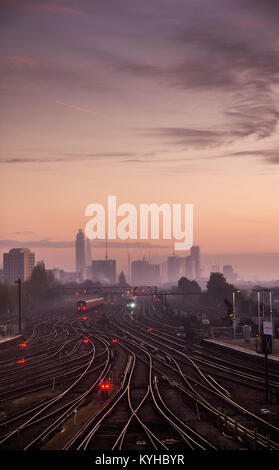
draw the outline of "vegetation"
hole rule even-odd
[[[62,294],[61,286],[55,279],[52,272],[47,271],[43,262],[41,260],[35,267],[29,280],[22,283],[22,306],[25,311],[32,311],[43,305],[46,306],[60,298]],[[12,285],[0,284],[0,316],[8,315],[17,313],[18,305],[18,285]]]

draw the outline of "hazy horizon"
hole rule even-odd
[[[279,253],[203,253],[201,246],[201,262],[202,276],[208,276],[214,265],[219,265],[219,269],[222,273],[224,265],[229,264],[233,266],[234,272],[238,273],[238,279],[255,281],[260,280],[264,281],[279,280]],[[0,265],[2,269],[3,257],[3,253],[9,251],[12,247],[16,248],[23,247],[28,248],[35,253],[35,261],[44,261],[47,269],[59,268],[71,272],[75,272],[75,241],[62,241],[58,242],[47,240],[32,241],[0,240],[0,254],[1,260]],[[124,271],[127,275],[128,269],[128,252],[132,261],[144,258],[155,264],[161,264],[166,261],[168,257],[173,255],[173,247],[169,244],[162,248],[162,241],[159,240],[155,242],[132,241],[128,240],[127,244],[123,241],[108,241],[108,258],[117,260],[117,272]],[[105,241],[101,240],[91,241],[91,247],[92,259],[105,259]],[[176,252],[176,257],[184,257],[190,254],[190,252]],[[164,254],[161,253],[163,249]]]

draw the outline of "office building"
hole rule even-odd
[[[152,264],[144,260],[136,260],[131,263],[132,284],[135,286],[146,285],[155,285],[160,284],[161,279],[160,278],[160,264]]]
[[[101,283],[105,282],[106,283],[115,283],[116,281],[116,260],[104,259],[106,260],[93,260],[92,263],[92,280],[95,281],[100,281]]]
[[[181,276],[181,258],[174,256],[176,255],[167,258],[167,274],[168,282],[171,283],[177,283]]]
[[[237,275],[233,270],[233,269],[232,265],[224,265],[223,268],[223,274],[225,278],[228,283],[232,283],[237,281]]]
[[[85,237],[83,232],[80,228],[77,234],[75,246],[76,246],[76,272],[80,274],[82,274],[84,267],[85,269],[86,263],[86,256],[85,241]]]
[[[4,278],[6,283],[11,284],[15,282],[19,278],[23,282],[29,279],[34,268],[35,262],[35,254],[31,252],[28,248],[14,248],[9,251],[9,253],[3,253],[3,264]]]
[[[185,257],[185,277],[190,280],[192,280],[194,276],[194,261],[192,256],[190,255]]]
[[[90,240],[86,238],[82,230],[80,228],[77,234],[75,246],[76,246],[76,271],[79,276],[79,280],[82,281],[86,279],[91,279],[91,265],[92,261],[91,254],[91,249]]]
[[[194,279],[199,279],[201,274],[200,269],[200,247],[198,246],[192,246],[191,251],[191,255],[193,262],[193,271]]]

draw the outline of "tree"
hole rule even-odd
[[[206,295],[207,299],[210,303],[222,308],[226,308],[227,312],[232,308],[231,301],[232,303],[232,293],[235,288],[233,285],[227,283],[222,273],[216,272],[212,272],[209,280],[207,283],[207,290]],[[224,305],[225,302],[225,307]]]
[[[120,287],[127,287],[128,285],[127,281],[126,280],[125,275],[123,271],[121,271],[118,278],[118,282]]]
[[[52,298],[55,294],[54,288],[57,288],[59,285],[55,279],[53,273],[45,269],[44,261],[39,261],[33,270],[30,279],[26,282],[26,286],[30,294],[32,299],[45,299],[49,297],[51,293]],[[58,293],[58,291],[55,292]]]
[[[16,289],[14,286],[10,286],[5,284],[0,284],[0,314],[8,314],[13,313],[16,309]]]
[[[189,280],[185,277],[181,277],[178,282],[178,290],[187,293],[197,293],[197,294],[201,293],[201,289],[199,285],[196,281],[191,281]]]

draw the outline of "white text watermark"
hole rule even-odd
[[[110,195],[107,201],[107,218],[105,209],[103,205],[96,203],[88,204],[85,210],[85,216],[92,217],[87,223],[85,229],[86,237],[91,240],[98,239],[106,239],[115,240],[117,237],[122,240],[133,239],[139,239],[143,240],[160,238],[160,216],[162,223],[162,231],[161,238],[165,240],[173,238],[178,241],[174,243],[174,250],[190,250],[193,244],[193,204],[172,204],[164,203],[160,205],[153,203],[139,205],[139,214],[135,205],[130,203],[121,204],[117,207],[116,196]],[[184,214],[184,229],[182,228],[183,220],[183,212]],[[119,216],[123,219],[118,220]]]

